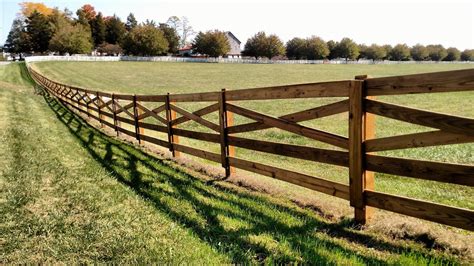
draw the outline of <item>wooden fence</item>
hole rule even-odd
[[[32,78],[70,109],[84,114],[119,133],[167,148],[175,156],[184,153],[220,163],[228,176],[237,168],[268,176],[340,198],[348,200],[355,211],[355,220],[360,223],[366,223],[372,215],[373,207],[474,231],[474,211],[375,191],[374,186],[374,172],[377,172],[467,186],[474,186],[474,166],[390,157],[375,155],[373,152],[410,148],[474,142],[474,119],[410,108],[378,101],[374,96],[464,91],[474,91],[474,69],[380,78],[358,76],[350,80],[226,91],[188,94],[142,95],[114,94],[74,87],[51,80],[29,67]],[[349,167],[349,185],[238,158],[234,155],[234,147],[345,167]],[[237,102],[278,99],[317,98],[319,97],[345,97],[345,99],[334,103],[278,117],[274,117],[238,106]],[[269,128],[276,128],[338,147],[333,150],[286,144],[240,137],[234,134],[261,130]],[[437,129],[429,132],[379,138],[375,138],[374,116],[376,115]],[[298,123],[345,112],[348,112],[349,133],[347,137],[304,126]],[[179,144],[179,136],[207,142],[220,144],[220,154],[210,152]],[[189,121],[194,121],[214,132],[206,133],[182,129],[177,126]],[[208,106],[193,112],[188,111],[176,104],[184,102],[209,102]],[[255,121],[249,123],[233,125],[233,113]],[[143,129],[167,134],[167,141],[146,134]],[[219,113],[219,124],[209,121],[204,116],[215,112]],[[153,118],[155,123],[145,122],[144,118]],[[135,130],[125,129],[122,123]]]

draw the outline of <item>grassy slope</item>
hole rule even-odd
[[[215,90],[225,87],[230,89],[343,79],[349,79],[359,74],[369,74],[373,76],[385,76],[449,70],[473,67],[469,64],[424,64],[402,65],[266,65],[175,63],[121,62],[45,62],[38,64],[39,69],[49,77],[69,84],[118,92],[154,94],[194,92]],[[428,200],[466,208],[474,209],[474,188],[427,181],[381,174],[376,175],[376,189],[385,192]],[[398,104],[457,115],[473,117],[474,109],[472,102],[472,92],[427,94],[381,97],[379,99]],[[237,148],[237,153],[239,157],[331,179],[348,184],[348,173],[346,168],[264,154]],[[379,154],[401,157],[469,164],[474,164],[474,144],[465,144],[390,151]],[[309,100],[289,100],[236,103],[245,107],[276,116],[325,104],[334,101],[329,99],[313,99]],[[252,133],[244,133],[246,137],[327,148],[331,147],[293,134],[274,129],[269,129]],[[376,119],[377,137],[397,135],[426,131],[427,128],[380,117]],[[347,136],[347,114],[342,114],[303,123],[305,125]],[[209,150],[219,153],[219,146],[202,142],[181,138],[183,144]],[[198,104],[182,104],[183,107],[193,110],[202,105]],[[249,121],[236,116],[236,124]],[[189,124],[188,128],[202,130],[199,126]],[[208,118],[217,123],[217,116],[208,115]]]
[[[0,70],[9,73],[9,82],[0,82],[0,155],[7,160],[0,161],[1,208],[2,220],[0,231],[2,247],[1,263],[50,261],[77,262],[99,261],[136,262],[142,261],[212,263],[265,261],[270,262],[308,261],[316,263],[362,264],[439,264],[454,263],[460,259],[412,241],[393,240],[379,235],[351,229],[347,220],[336,223],[325,220],[311,211],[302,209],[284,199],[247,191],[224,182],[208,181],[191,176],[128,145],[114,140],[89,127],[51,98],[33,94],[33,89],[26,84],[11,83],[21,70],[16,64]]]

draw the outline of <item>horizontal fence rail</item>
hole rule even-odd
[[[164,147],[176,157],[183,153],[202,158],[221,164],[227,177],[237,168],[267,176],[347,200],[354,209],[355,221],[365,223],[372,217],[373,207],[474,231],[474,211],[375,191],[374,172],[474,187],[474,165],[467,165],[398,158],[377,155],[373,152],[402,149],[474,142],[474,118],[455,116],[386,103],[375,99],[376,96],[421,93],[474,91],[474,69],[382,78],[371,78],[367,76],[358,76],[351,80],[280,86],[239,90],[188,94],[142,95],[117,94],[79,88],[54,81],[42,75],[29,64],[28,69],[33,79],[68,108],[99,122],[101,126],[113,129],[117,135],[122,134],[134,138],[140,143],[144,141]],[[265,153],[349,168],[349,185],[236,157],[234,147]],[[258,112],[239,106],[238,102],[265,100],[315,98],[322,97],[344,97],[336,102],[276,117]],[[325,143],[335,149],[326,149],[245,138],[235,134],[263,130],[272,128],[285,131],[308,139]],[[381,116],[423,126],[432,127],[434,131],[379,138],[375,137],[374,116]],[[343,136],[304,126],[298,123],[348,112],[348,137]],[[211,152],[180,144],[179,137],[192,139],[220,145],[220,153]],[[195,111],[188,111],[177,103],[198,102],[206,105]],[[178,127],[192,121],[205,128],[208,132],[201,132]],[[253,121],[238,125],[233,124],[234,113]],[[146,134],[144,130],[167,135],[165,140]],[[211,114],[218,114],[218,123],[205,117]]]

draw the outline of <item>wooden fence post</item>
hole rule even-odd
[[[229,161],[229,157],[228,134],[227,130],[228,124],[228,114],[226,106],[225,89],[222,89],[218,100],[219,104],[219,117],[220,135],[221,157],[221,164],[223,168],[224,166],[225,172],[225,177],[230,177],[231,171]]]
[[[115,98],[115,94],[112,94],[112,106],[113,114],[114,128],[116,132],[117,137],[119,136],[118,125],[117,116],[116,112],[117,114],[116,105]]]
[[[101,129],[102,128],[104,127],[103,122],[102,124],[103,116],[101,113],[101,109],[100,107],[101,105],[101,101],[99,101],[100,97],[99,98],[99,93],[97,90],[96,95],[97,98],[96,99],[98,110],[98,116]]]
[[[228,111],[226,113],[226,121],[227,127],[233,126],[234,124],[234,116],[232,112]],[[228,157],[235,157],[235,147],[227,144],[228,146]],[[236,168],[232,166],[230,166],[230,174],[232,174],[236,172]],[[230,135],[227,131],[226,133],[226,138]]]
[[[365,162],[365,151],[363,143],[366,138],[370,138],[374,136],[374,116],[366,114],[364,106],[365,92],[365,80],[368,76],[357,76],[355,81],[351,81],[349,96],[349,164],[350,186],[350,204],[354,209],[354,218],[357,223],[364,224],[369,221],[373,214],[374,209],[366,205],[364,190],[374,188],[374,174],[366,170],[364,166]]]
[[[179,151],[175,151],[173,144],[175,143],[179,143],[179,138],[173,134],[173,129],[174,127],[171,122],[175,119],[176,119],[176,113],[175,111],[171,109],[171,102],[169,97],[170,93],[167,93],[165,100],[166,119],[167,121],[167,130],[168,136],[169,150],[172,154],[173,157],[179,157],[180,155]]]
[[[133,98],[133,102],[134,120],[135,130],[136,138],[139,144],[141,143],[139,134],[138,117],[138,113],[136,101],[136,96],[134,93]]]

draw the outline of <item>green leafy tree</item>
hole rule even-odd
[[[125,24],[114,14],[114,16],[110,18],[106,21],[106,37],[105,39],[107,43],[112,44],[117,44],[121,42],[125,36],[126,32]]]
[[[398,44],[392,48],[390,55],[391,59],[395,61],[404,61],[409,60],[410,56],[410,48],[405,44]]]
[[[290,59],[295,59],[297,60],[302,59],[306,59],[305,52],[306,45],[306,41],[304,39],[295,37],[287,42],[286,47],[286,56]]]
[[[335,59],[340,57],[339,53],[337,49],[338,47],[338,43],[332,40],[331,40],[327,42],[328,50],[329,48],[330,53],[328,57],[330,59]]]
[[[429,58],[433,61],[440,61],[444,59],[447,55],[447,51],[446,50],[442,45],[438,44],[439,45],[428,45],[427,47],[429,54]]]
[[[176,54],[178,51],[180,38],[177,33],[175,29],[164,23],[160,23],[159,28],[164,34],[164,35],[167,40],[169,45],[168,50],[168,52],[172,54]]]
[[[329,56],[330,52],[328,47],[325,41],[319,37],[313,36],[307,39],[306,40],[305,50],[306,52],[306,58],[309,60],[314,60],[323,59]]]
[[[96,47],[106,41],[106,29],[107,31],[106,25],[101,12],[99,12],[96,17],[92,20],[92,27],[91,25],[92,35],[93,39],[95,47]]]
[[[368,59],[368,53],[367,55],[369,48],[366,44],[360,44],[358,45],[359,51],[359,55],[357,59]]]
[[[376,60],[383,60],[387,55],[386,49],[383,47],[376,44],[373,44],[367,48],[365,54],[366,52],[366,57],[367,59]]]
[[[63,54],[67,53],[72,54],[83,54],[90,53],[92,49],[92,42],[91,37],[89,32],[84,25],[80,24],[73,25],[65,21],[61,21],[59,26],[52,38],[49,45],[49,49],[58,53]]]
[[[125,53],[127,54],[145,56],[154,56],[159,55],[166,54],[168,50],[168,42],[164,36],[163,32],[159,29],[151,25],[139,25],[130,31],[126,36],[123,42],[122,47]]]
[[[461,60],[464,61],[474,61],[474,49],[468,49],[464,50],[461,54]]]
[[[426,60],[429,56],[429,54],[428,49],[424,46],[420,44],[417,44],[411,48],[410,53],[410,54],[413,59],[414,60],[418,61],[422,61]]]
[[[129,32],[133,29],[138,25],[138,23],[133,13],[130,13],[127,18],[125,25],[126,30]]]
[[[391,45],[387,44],[382,46],[383,48],[386,52],[386,58],[385,56],[384,60],[392,60],[391,57],[392,50],[393,48]]]
[[[277,35],[271,35],[267,36],[265,32],[259,32],[247,40],[247,41],[244,47],[243,55],[248,56],[252,56],[256,58],[263,57],[267,57],[269,60],[276,56],[285,55],[285,47],[283,43]]]
[[[345,58],[347,60],[353,60],[359,57],[359,48],[357,44],[354,41],[349,38],[343,38],[338,44],[336,49],[338,50],[339,55],[341,58]]]
[[[26,26],[24,21],[20,17],[13,20],[11,29],[8,35],[5,43],[4,48],[7,52],[15,54],[23,53],[27,53],[31,51],[31,39],[26,30]]]
[[[52,36],[52,29],[48,17],[36,11],[33,11],[30,16],[27,17],[26,24],[26,30],[31,40],[31,47],[34,52],[44,53],[48,50],[49,42]]]
[[[459,61],[461,56],[461,53],[457,48],[451,47],[446,50],[447,52],[447,56],[442,60],[445,61]]]
[[[223,56],[230,51],[230,45],[226,35],[224,31],[213,30],[215,31],[208,31],[204,33],[200,32],[198,34],[194,40],[193,44],[193,48],[197,53],[209,55],[211,57],[216,57]]]

